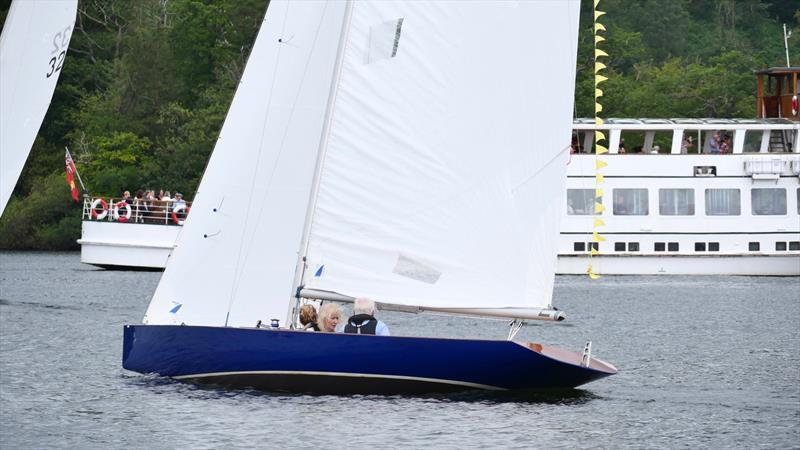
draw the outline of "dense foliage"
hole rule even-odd
[[[69,52],[53,101],[16,189],[0,223],[0,249],[73,249],[80,232],[80,205],[71,203],[64,177],[63,147],[69,145],[87,187],[92,193],[119,196],[123,190],[152,189],[180,190],[192,198],[225,116],[265,10],[268,0],[80,0],[78,17]],[[795,0],[602,0],[601,5],[608,14],[601,19],[608,31],[604,48],[610,55],[609,81],[605,85],[605,117],[752,117],[755,110],[753,69],[785,65],[782,28],[784,22],[796,35],[790,38],[790,55],[800,60],[800,11]],[[592,0],[584,0],[582,7],[575,106],[577,116],[593,115]],[[5,18],[9,1],[0,1],[0,18]]]

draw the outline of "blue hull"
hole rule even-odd
[[[275,391],[329,393],[414,393],[443,392],[470,389],[501,389],[572,388],[615,373],[614,369],[599,362],[590,367],[559,360],[514,342],[505,341],[373,336],[319,333],[301,331],[164,325],[126,325],[124,329],[123,368],[133,371],[219,385]]]

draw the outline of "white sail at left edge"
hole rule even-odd
[[[47,111],[59,76],[64,64],[77,13],[77,0],[16,0],[11,4],[0,38],[0,215],[4,211]]]
[[[341,1],[293,2],[275,0],[270,3],[224,125],[197,192],[190,217],[186,222],[144,318],[144,323],[222,326],[253,326],[258,319],[285,318],[291,291],[318,151],[334,76],[334,70],[347,4]]]

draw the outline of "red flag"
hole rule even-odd
[[[65,155],[66,169],[66,178],[67,182],[70,187],[71,191],[71,195],[74,201],[79,201],[79,192],[76,186],[74,178],[77,171],[71,156],[67,150]]]

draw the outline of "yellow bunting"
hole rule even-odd
[[[595,194],[596,198],[600,198],[603,197],[604,193],[603,189],[598,187],[595,190]]]
[[[595,218],[594,221],[593,227],[595,228],[603,226],[605,226],[605,224],[603,220],[599,218]]]
[[[595,49],[595,58],[603,56],[608,57],[606,56],[610,56],[607,53],[602,50],[598,49]]]
[[[604,64],[599,62],[595,62],[595,73],[599,72],[601,70],[605,69],[607,66]]]
[[[599,0],[594,0],[594,7],[596,8],[599,3]]]
[[[597,170],[602,169],[602,168],[607,166],[608,164],[605,162],[599,159],[597,159],[596,162],[596,168]]]
[[[597,180],[595,180],[597,184],[601,184],[604,183],[604,176],[600,174],[596,174],[595,179]]]
[[[595,21],[601,16],[606,14],[605,12],[601,11],[595,11],[594,13],[594,17]]]
[[[603,91],[601,89],[597,88],[595,90],[595,97],[596,99],[603,96]]]
[[[596,280],[600,278],[600,275],[599,275],[595,273],[590,271],[589,274],[589,276],[592,280]]]
[[[600,31],[606,31],[605,27],[601,24],[600,23],[596,23],[594,28],[595,32]]]
[[[603,140],[607,139],[606,138],[605,134],[601,131],[596,131],[595,133],[596,141]]]
[[[596,151],[598,155],[603,154],[607,154],[609,151],[607,147],[600,145],[596,145]]]
[[[597,126],[601,126],[605,123],[604,120],[598,117],[595,118],[595,123]]]
[[[603,204],[598,202],[595,202],[595,213],[597,214],[601,214],[605,209],[605,208]]]
[[[607,77],[604,76],[599,74],[596,74],[595,79],[595,86],[600,85],[598,84],[607,80]]]
[[[593,234],[592,242],[597,242],[597,243],[606,241],[606,239],[600,235],[597,231],[594,231]]]
[[[600,42],[605,41],[606,39],[600,35],[596,35],[595,38],[595,45],[599,43]]]
[[[598,103],[596,101],[595,106],[595,112],[598,113],[602,111],[602,106]]]
[[[599,254],[599,250],[598,250],[594,247],[593,246],[590,250],[590,254],[593,256],[597,255]]]

